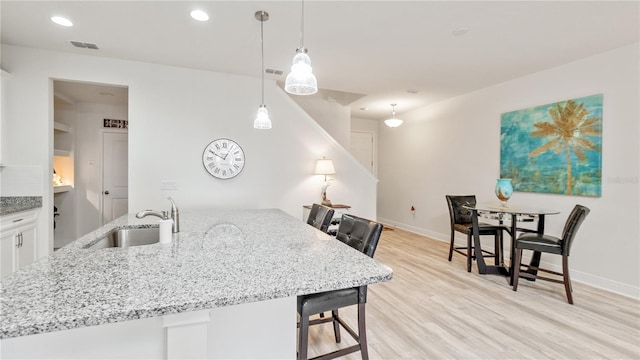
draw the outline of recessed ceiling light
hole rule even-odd
[[[201,10],[192,10],[190,14],[193,19],[200,21],[208,21],[209,19],[209,17],[207,13]]]
[[[57,16],[52,16],[50,20],[59,25],[67,27],[72,27],[73,25],[73,23],[68,19],[63,17]]]
[[[407,93],[413,94],[417,94],[419,91],[415,89],[407,89]]]

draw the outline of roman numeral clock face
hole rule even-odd
[[[221,138],[213,141],[209,144],[206,147],[203,154],[203,164],[206,170],[213,176],[220,179],[229,179],[235,177],[243,170],[245,162],[245,154],[241,147],[235,142],[233,140]]]

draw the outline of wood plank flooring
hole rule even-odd
[[[640,302],[636,300],[573,282],[575,306],[567,303],[563,285],[540,281],[532,282],[521,280],[517,292],[513,292],[505,277],[494,275],[478,275],[475,265],[471,273],[466,272],[465,257],[454,253],[452,262],[447,261],[449,244],[398,229],[384,231],[374,258],[394,269],[394,278],[388,282],[369,286],[367,309],[367,329],[370,359],[640,359]],[[311,327],[309,357],[354,343],[347,333],[343,331],[342,344],[336,344],[330,323]],[[357,329],[355,306],[340,311],[348,323]],[[361,359],[358,351],[342,359]]]

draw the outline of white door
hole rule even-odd
[[[359,162],[372,173],[374,173],[373,150],[373,133],[367,132],[351,131],[350,142],[350,151]]]
[[[105,224],[128,212],[128,134],[125,132],[103,132],[103,163],[102,216],[102,224]]]

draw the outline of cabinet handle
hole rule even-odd
[[[24,246],[23,245],[23,233],[20,233],[20,247]]]
[[[14,220],[13,219],[13,223],[16,223],[25,220],[22,218]]]
[[[18,233],[16,236],[16,241],[17,239],[16,246],[16,247],[20,248],[21,246],[21,241],[22,233]]]

